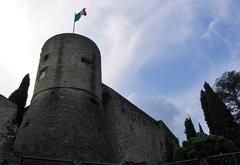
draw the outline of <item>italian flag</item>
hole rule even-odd
[[[83,8],[79,13],[75,14],[74,21],[75,22],[76,22],[80,19],[82,15],[85,16],[87,15],[86,8]]]

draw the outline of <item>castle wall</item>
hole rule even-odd
[[[165,161],[169,162],[173,161],[173,159],[175,155],[176,149],[180,147],[179,145],[179,141],[178,140],[175,136],[164,123],[162,120],[160,120],[158,121],[159,125],[159,129],[160,129],[162,134],[161,139],[161,145],[163,149],[165,158]]]
[[[113,90],[107,86],[103,84],[103,106],[105,119],[108,126],[108,135],[112,141],[109,141],[116,147],[112,148],[114,155],[116,155],[116,161],[119,162],[129,161],[138,162],[146,162],[150,164],[150,165],[154,165],[160,162],[165,162],[167,159],[167,155],[169,148],[166,146],[167,138],[170,140],[174,151],[178,146],[178,142],[176,138],[161,121],[156,121],[126,99]]]
[[[16,123],[14,124],[15,117],[17,110],[17,106],[6,98],[4,96],[0,95],[0,118],[1,116],[0,123],[0,160],[5,158],[9,156],[11,152],[15,134],[16,128]]]

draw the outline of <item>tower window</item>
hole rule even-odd
[[[24,128],[27,127],[29,124],[28,120],[26,123],[25,122],[23,126]]]
[[[47,55],[44,55],[42,59],[42,63],[43,63],[47,61],[49,57],[49,54],[45,54]]]
[[[92,65],[92,61],[89,60],[85,58],[81,58],[81,62],[82,62],[88,65]]]
[[[98,101],[93,98],[90,98],[90,101],[94,104],[99,106],[99,105]]]
[[[40,80],[46,76],[47,71],[47,67],[43,69],[42,69],[39,74],[39,79],[37,80]]]

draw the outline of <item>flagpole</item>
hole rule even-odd
[[[73,34],[75,30],[75,17],[76,13],[74,14],[73,27]]]

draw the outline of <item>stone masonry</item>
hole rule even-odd
[[[0,163],[3,158],[7,158],[11,156],[12,156],[12,149],[17,126],[16,127],[16,122],[14,121],[17,110],[17,106],[6,98],[4,96],[0,95],[0,119],[1,117],[0,124]]]

